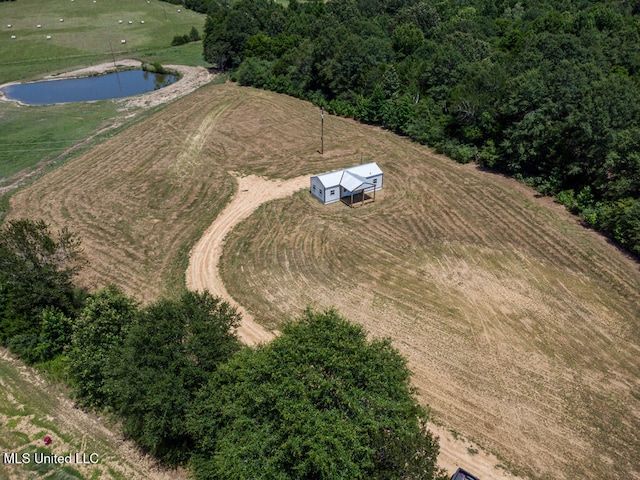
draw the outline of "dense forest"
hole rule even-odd
[[[379,125],[432,147],[460,162],[475,162],[488,169],[514,176],[546,195],[552,195],[591,226],[605,233],[636,255],[640,255],[640,1],[546,0],[372,0],[290,1],[287,7],[267,0],[193,0],[185,3],[192,8],[208,12],[204,42],[204,57],[223,70],[230,70],[239,83],[267,89],[310,100],[332,113]]]
[[[306,310],[297,321],[288,322],[274,341],[255,348],[243,347],[234,332],[242,318],[232,306],[207,292],[183,291],[143,306],[113,285],[90,293],[73,282],[84,262],[79,236],[65,229],[54,233],[45,222],[23,219],[10,221],[0,227],[0,343],[27,363],[33,364],[69,384],[79,405],[112,415],[121,423],[124,434],[144,451],[169,466],[189,465],[190,477],[200,480],[251,478],[278,479],[384,479],[447,480],[444,472],[436,466],[439,443],[426,428],[427,412],[418,404],[405,361],[388,340],[369,340],[363,328],[352,324],[333,311],[317,312]]]

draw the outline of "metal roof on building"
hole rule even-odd
[[[341,184],[341,180],[344,176],[344,173],[348,173],[354,176],[363,178],[362,180],[366,181],[367,177],[370,177],[383,174],[383,172],[375,162],[359,165],[341,170],[340,170],[317,175],[318,180],[320,181],[325,188],[335,187]],[[354,191],[350,189],[345,186],[349,191]]]
[[[325,189],[338,186],[341,178],[342,178],[343,170],[332,172],[322,174],[317,176],[318,179],[325,188]]]
[[[375,187],[373,183],[362,177],[347,170],[345,170],[340,181],[340,186],[347,190],[351,192],[355,192],[365,188]]]
[[[375,161],[367,164],[359,165],[345,169],[347,172],[361,176],[366,178],[382,174],[383,173]]]

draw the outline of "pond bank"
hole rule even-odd
[[[155,91],[126,98],[113,100],[123,105],[122,110],[128,110],[143,108],[151,108],[174,100],[181,97],[210,82],[214,77],[206,68],[181,65],[164,65],[165,69],[177,72],[181,78],[171,85]],[[131,59],[127,59],[114,62],[107,62],[70,71],[51,74],[42,78],[45,80],[64,79],[94,76],[135,68],[142,68],[142,62]],[[7,101],[13,101],[8,98],[0,91],[0,100]],[[10,82],[0,86],[0,88],[16,84],[21,82]]]
[[[181,65],[164,65],[165,68],[176,71],[181,75],[180,79],[168,87],[148,93],[126,98],[111,100],[116,104],[120,114],[108,121],[87,138],[65,149],[53,159],[44,160],[32,167],[5,178],[0,190],[0,195],[6,194],[43,174],[52,164],[57,164],[76,150],[86,145],[96,136],[117,128],[149,109],[171,102],[188,94],[211,81],[216,77],[205,68]],[[48,75],[43,79],[60,79],[103,74],[114,70],[114,62],[107,62],[66,72],[62,72]],[[141,67],[142,63],[136,60],[118,60],[115,65],[120,69]],[[10,101],[3,96],[0,91],[0,101]],[[13,84],[18,82],[10,82],[0,86],[0,87]]]

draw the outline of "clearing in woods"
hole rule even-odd
[[[461,435],[498,454],[506,467],[531,478],[640,478],[640,326],[640,278],[638,265],[594,232],[582,228],[564,209],[512,180],[455,163],[389,132],[331,116],[325,118],[325,155],[319,155],[320,112],[308,103],[275,94],[226,84],[200,89],[33,183],[12,197],[10,218],[29,215],[79,232],[91,264],[80,280],[93,288],[112,282],[147,301],[183,283],[189,251],[235,193],[241,196],[231,172],[273,179],[289,179],[352,165],[363,159],[380,163],[386,182],[375,203],[356,210],[338,204],[323,206],[305,191],[261,206],[227,235],[219,270],[226,289],[258,322],[272,329],[307,306],[335,306],[347,317],[364,325],[373,336],[389,336],[407,359],[421,398],[444,426],[443,458],[477,471],[481,478],[499,478],[503,472],[492,468],[466,439],[466,455],[460,455],[453,438]]]

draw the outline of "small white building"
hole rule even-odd
[[[324,204],[332,203],[340,200],[352,207],[359,206],[375,200],[375,192],[383,187],[383,173],[376,162],[356,166],[311,177],[310,182],[310,193]]]

